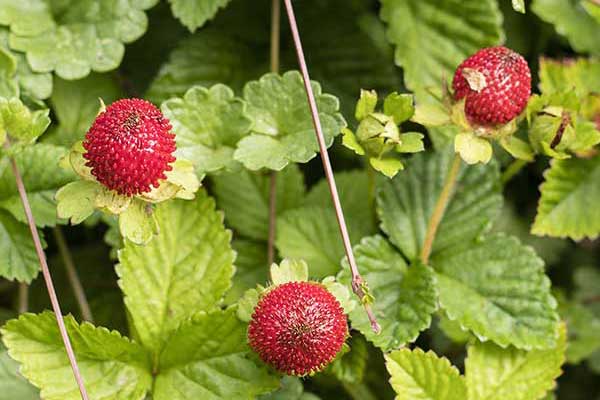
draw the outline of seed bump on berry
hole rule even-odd
[[[475,124],[483,126],[492,126],[506,124],[518,116],[526,106],[531,92],[531,74],[527,63],[521,55],[503,46],[482,49],[464,61],[456,70],[453,81],[454,99],[457,101],[465,98],[465,113],[469,121]]]
[[[160,181],[166,179],[165,172],[170,171],[175,160],[173,153],[176,149],[175,135],[171,133],[172,126],[159,109],[149,102],[139,99],[123,99],[113,103],[100,113],[87,133],[83,145],[86,151],[84,157],[87,161],[86,165],[91,168],[91,172],[100,183],[122,195],[132,196],[151,191],[153,187],[159,187]]]
[[[303,376],[320,370],[333,360],[342,347],[348,334],[347,319],[338,301],[323,285],[313,282],[288,282],[272,289],[261,299],[256,307],[249,325],[248,332],[249,344],[258,354],[263,361],[281,372],[291,375]]]

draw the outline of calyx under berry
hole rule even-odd
[[[176,148],[175,135],[171,133],[171,124],[152,103],[139,99],[123,99],[113,103],[100,113],[87,133],[83,145],[86,151],[83,156],[87,161],[86,165],[91,169],[91,173],[100,183],[122,195],[133,196],[148,192],[159,186],[161,180],[167,179],[165,172],[171,171],[175,158],[173,154]]]
[[[263,295],[256,306],[248,328],[248,339],[250,345],[263,361],[281,372],[289,375],[304,376],[321,370],[335,358],[342,348],[348,335],[347,318],[338,300],[322,284],[315,282],[288,282],[274,287]]]

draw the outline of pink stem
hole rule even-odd
[[[89,400],[83,381],[70,341],[64,322],[62,314],[42,245],[39,234],[37,230],[35,222],[22,178],[14,158],[15,157],[9,156],[10,161],[17,187],[34,243],[37,254],[52,306],[54,311],[61,336],[76,380],[83,400]],[[11,145],[7,137],[4,146],[7,151]]]
[[[354,292],[361,300],[370,321],[373,330],[378,333],[381,329],[371,309],[370,305],[363,301],[366,294],[364,288],[364,280],[358,270],[354,256],[344,216],[337,189],[333,172],[327,150],[317,106],[312,88],[296,20],[291,0],[285,0],[285,4],[289,22],[296,50],[299,65],[303,78],[316,135],[320,149],[320,153],[325,173],[333,203],[348,262],[350,266],[352,277],[352,288]]]

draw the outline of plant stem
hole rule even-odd
[[[54,286],[40,238],[31,209],[23,181],[14,157],[8,155],[20,197],[31,233],[37,255],[53,309],[55,314],[58,326],[65,349],[76,381],[83,400],[89,399],[73,350],[66,328]],[[7,136],[4,146],[7,151],[10,147],[10,143]]]
[[[275,256],[275,250],[274,246],[276,234],[277,196],[277,172],[272,170],[270,174],[269,191],[269,220],[268,243],[267,251],[268,255],[268,263],[269,267],[274,262]],[[278,74],[280,61],[280,9],[281,7],[280,0],[272,0],[271,15],[271,27],[270,50],[270,71]]]
[[[431,255],[433,243],[440,223],[454,190],[456,184],[461,163],[461,158],[457,153],[454,157],[451,167],[446,177],[445,182],[432,214],[428,223],[426,234],[421,253],[421,262],[426,265],[428,264],[430,255]]]
[[[93,324],[93,316],[82,285],[77,272],[72,256],[61,228],[57,225],[53,231],[58,248],[62,258],[67,273],[67,277],[74,293],[77,302],[83,319]]]
[[[303,78],[304,85],[315,131],[316,136],[319,146],[322,163],[332,199],[348,262],[350,266],[352,277],[352,288],[354,293],[358,296],[361,301],[370,321],[373,331],[379,333],[381,329],[369,304],[366,300],[368,297],[368,293],[366,283],[360,274],[357,267],[344,216],[337,189],[333,172],[328,154],[314,93],[310,82],[310,78],[294,12],[292,4],[292,0],[284,0],[295,47],[297,54],[298,62]]]
[[[501,179],[502,184],[505,185],[515,176],[527,165],[527,161],[516,159],[508,166],[502,174]]]
[[[18,314],[22,314],[27,312],[29,307],[29,286],[27,283],[21,282],[19,283],[18,292]]]
[[[376,199],[376,175],[375,171],[371,166],[367,160],[366,162],[366,168],[368,183],[368,205],[371,215],[371,217],[374,221],[376,226],[375,197]]]

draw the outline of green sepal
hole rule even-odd
[[[535,153],[529,143],[514,136],[507,136],[499,140],[499,144],[510,154],[514,157],[518,159],[530,162],[534,161]]]
[[[377,104],[378,98],[377,94],[375,90],[367,90],[361,89],[360,97],[356,104],[355,113],[355,117],[357,121],[361,121],[365,118],[370,114],[374,112]]]
[[[119,226],[121,234],[132,242],[140,245],[148,243],[156,233],[157,235],[159,231],[158,224],[154,216],[151,204],[135,199],[130,202],[132,203],[119,215]]]
[[[290,282],[303,282],[308,281],[308,266],[306,262],[302,260],[285,259],[278,265],[273,263],[270,268],[271,280],[274,285],[279,285]]]
[[[413,132],[405,132],[400,135],[401,144],[396,145],[395,150],[400,153],[415,153],[420,152],[425,150],[423,141],[424,137],[423,133]]]
[[[359,155],[365,155],[365,149],[361,146],[353,132],[347,128],[342,128],[342,144],[346,147],[352,150]]]
[[[413,96],[412,94],[398,94],[397,92],[393,92],[387,96],[384,101],[384,114],[388,115],[393,117],[394,121],[398,125],[409,119],[415,114],[415,110]]]
[[[371,157],[369,160],[370,164],[375,170],[380,172],[389,178],[393,178],[397,173],[399,171],[404,169],[403,163],[398,159],[391,157],[379,158],[375,157]]]
[[[491,160],[492,154],[492,147],[488,140],[482,138],[477,136],[472,132],[462,133],[455,136],[454,145],[455,150],[467,164],[487,163]]]
[[[102,187],[97,183],[92,181],[78,180],[70,183],[64,186],[57,191],[55,197],[57,204],[57,214],[59,218],[68,219],[74,225],[79,224],[93,214],[96,208],[95,203],[96,198]]]

